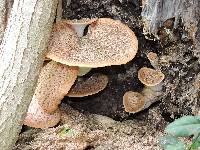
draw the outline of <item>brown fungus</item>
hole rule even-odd
[[[55,111],[58,107],[58,106],[61,102],[61,101],[68,92],[75,81],[77,77],[78,72],[78,68],[76,67],[71,67],[58,63],[54,61],[51,61],[42,68],[38,81],[36,89],[34,94],[35,100],[36,98],[39,104],[43,109],[46,112],[50,113]]]
[[[67,95],[67,96],[72,97],[82,97],[92,95],[98,93],[98,92],[103,90],[106,86],[108,82],[108,78],[107,76],[102,74],[96,73],[97,74],[93,74],[91,77],[84,81],[79,81],[75,83],[75,84],[70,90]]]
[[[27,116],[25,118],[23,123],[28,126],[36,128],[46,128],[55,126],[60,120],[60,115],[61,117],[60,110],[58,109],[51,113],[50,114],[45,112],[42,108],[38,103],[38,101],[34,95],[33,98],[30,104],[28,109]]]
[[[147,57],[153,67],[157,69],[159,68],[159,60],[157,54],[152,52],[149,52],[147,55]]]
[[[144,109],[145,103],[145,99],[143,95],[137,92],[129,91],[125,93],[123,97],[123,104],[126,112],[133,113],[139,112],[140,111]]]
[[[145,67],[141,68],[138,72],[138,77],[139,79],[144,85],[149,86],[153,86],[157,85],[162,82],[165,77],[165,76],[161,71]]]
[[[58,62],[71,66],[87,67],[91,68],[108,66],[125,64],[126,63],[134,58],[137,52],[138,48],[138,42],[136,37],[133,31],[125,25],[119,21],[107,18],[100,18],[93,22],[89,25],[87,35],[80,38],[77,36],[74,30],[70,28],[69,24],[65,21],[61,21],[55,24],[53,30],[52,35],[49,42],[47,57]]]

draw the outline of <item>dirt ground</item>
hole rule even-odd
[[[105,73],[109,78],[109,82],[106,89],[97,94],[82,98],[73,98],[65,97],[62,103],[63,116],[68,116],[63,119],[58,127],[50,129],[44,131],[32,129],[22,133],[15,149],[38,149],[40,144],[41,149],[50,148],[56,148],[56,143],[60,143],[57,148],[62,149],[67,146],[69,150],[71,145],[80,144],[74,149],[83,149],[87,150],[91,149],[100,150],[117,149],[126,150],[133,149],[154,150],[159,149],[156,143],[159,136],[163,133],[164,127],[175,119],[185,115],[200,115],[200,100],[199,102],[200,74],[199,55],[198,42],[194,43],[194,41],[186,36],[183,26],[180,22],[178,28],[166,31],[161,27],[158,33],[160,40],[152,40],[153,35],[147,35],[147,39],[143,33],[143,24],[141,16],[141,2],[137,0],[72,0],[69,5],[66,0],[63,3],[63,19],[99,18],[107,17],[119,20],[128,25],[135,33],[139,42],[139,49],[135,58],[130,62],[124,65],[92,69],[89,73],[81,78],[87,78],[94,73]],[[145,66],[151,68],[160,69],[165,75],[165,79],[163,83],[163,87],[162,94],[157,98],[157,102],[152,105],[147,109],[135,114],[130,114],[124,111],[122,100],[124,93],[131,90],[141,92],[144,87],[137,77],[137,73],[140,68]],[[79,131],[81,136],[85,139],[76,138],[70,141],[65,137],[64,142],[53,133],[60,129],[65,122],[72,128]],[[159,61],[155,64],[151,64],[147,57],[148,52],[153,52],[158,55]],[[196,36],[196,40],[200,39],[200,31],[198,30]],[[29,140],[23,140],[29,136]],[[23,142],[27,143],[24,146]]]

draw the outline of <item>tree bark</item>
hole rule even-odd
[[[9,17],[11,9],[13,4],[13,0],[0,0],[0,45],[3,38],[4,32],[4,31],[6,27]]]
[[[173,18],[175,19],[174,24],[174,28],[177,28],[180,21],[180,19],[183,25],[184,25],[185,29],[188,33],[188,36],[194,40],[197,29],[198,22],[200,19],[200,8],[199,10],[200,5],[200,1],[198,0],[143,0],[142,3],[142,7],[143,7],[142,11],[142,15],[144,22],[144,33],[151,33],[156,35],[158,30],[163,24],[167,19]]]
[[[0,138],[0,149],[5,150],[10,150],[15,143],[18,137],[24,119],[29,105],[32,98],[39,73],[42,66],[48,39],[51,31],[52,24],[54,20],[56,9],[57,4],[57,0],[15,0],[13,6],[6,30],[0,48]]]

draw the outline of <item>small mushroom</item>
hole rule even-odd
[[[90,68],[110,66],[111,65],[119,65],[124,64],[133,59],[137,52],[138,46],[138,42],[136,37],[133,31],[125,25],[119,21],[114,20],[107,18],[101,18],[89,24],[87,35],[82,37],[78,37],[67,21],[61,21],[55,24],[53,28],[52,35],[49,41],[49,47],[48,45],[49,52],[47,53],[47,57],[57,62],[71,66],[86,67]]]
[[[67,96],[72,97],[82,97],[92,95],[98,93],[98,92],[103,90],[106,86],[108,82],[108,78],[107,76],[102,74],[97,73],[95,74],[94,74],[89,78],[85,81],[79,81],[76,83],[75,84],[70,90],[67,95]]]
[[[157,69],[159,68],[159,64],[158,66],[159,62],[158,57],[156,53],[150,52],[147,54],[147,57],[149,60],[152,66]]]
[[[42,108],[38,103],[38,101],[34,95],[33,98],[30,104],[28,109],[27,116],[25,118],[23,123],[28,126],[36,128],[46,128],[55,126],[60,120],[61,114],[60,115],[60,110],[58,109],[51,113],[50,114],[45,112]]]
[[[138,77],[139,79],[144,85],[149,86],[153,86],[157,85],[162,82],[165,77],[165,76],[161,71],[145,67],[141,68],[138,72]]]
[[[125,93],[123,97],[123,104],[126,112],[133,113],[139,112],[140,111],[144,109],[145,103],[145,99],[143,95],[137,92],[129,91]]]
[[[38,81],[36,89],[34,94],[35,100],[36,98],[39,104],[43,109],[46,112],[50,113],[55,111],[58,107],[58,106],[61,102],[61,101],[68,92],[75,81],[77,77],[78,72],[78,68],[76,67],[71,67],[58,63],[54,61],[51,61],[42,68]]]
[[[162,94],[161,92],[162,90],[162,81],[164,78],[165,77],[163,73],[160,71],[155,70],[150,68],[144,67],[138,71],[138,77],[139,79],[145,86],[141,94],[137,92],[129,91],[124,94],[123,99],[123,103],[126,112],[134,113],[138,112],[147,108],[152,104],[158,100],[156,98]]]

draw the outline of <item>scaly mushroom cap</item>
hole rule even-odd
[[[144,85],[149,86],[154,86],[162,82],[165,77],[165,75],[160,71],[153,69],[145,67],[141,68],[138,72],[138,77],[139,79]]]
[[[34,95],[38,102],[45,112],[50,113],[55,111],[58,107],[58,106],[61,102],[61,101],[68,92],[75,81],[77,77],[78,71],[78,67],[71,67],[52,61],[51,61],[42,68],[38,81],[36,89]]]
[[[27,115],[24,120],[24,125],[25,125],[36,128],[46,128],[55,126],[60,120],[60,110],[58,109],[52,113],[50,114],[49,114],[45,112],[44,111],[38,103],[38,102],[34,95],[33,98],[29,106],[28,110]]]
[[[89,78],[85,81],[80,81],[76,82],[74,86],[71,88],[67,95],[67,96],[72,97],[82,97],[92,95],[98,93],[98,92],[103,90],[106,86],[108,82],[108,78],[107,76],[102,74],[97,73],[95,74],[94,74]]]
[[[123,104],[126,112],[133,113],[139,112],[140,111],[144,108],[145,104],[145,99],[143,95],[137,92],[129,91],[125,93],[123,97]]]
[[[88,32],[87,35],[80,38],[74,33],[73,29],[71,29],[66,21],[63,21],[56,23],[53,29],[52,35],[49,42],[47,57],[53,60],[70,66],[89,67],[93,68],[100,67],[125,64],[126,63],[134,58],[137,52],[138,48],[138,42],[136,37],[133,31],[125,25],[119,21],[114,20],[107,18],[100,18],[92,23],[88,28]]]
[[[147,55],[147,56],[150,62],[151,61],[156,61],[158,58],[157,54],[152,52],[149,52]]]

